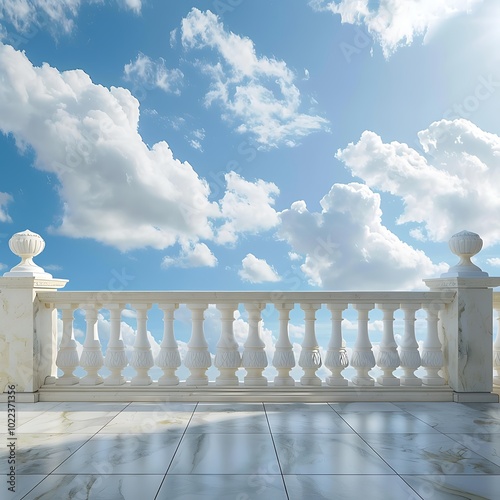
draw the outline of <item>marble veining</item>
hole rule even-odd
[[[500,489],[500,403],[336,403],[220,403],[67,403],[17,404],[18,427],[16,449],[17,492],[6,495],[7,489],[0,490],[1,500],[47,499],[150,500],[234,499],[312,500],[323,499],[428,500],[460,498],[497,500]],[[0,448],[0,474],[6,474],[6,448]],[[7,405],[0,405],[0,420],[7,421]],[[6,433],[0,435],[0,441],[7,442]]]
[[[136,500],[140,498],[145,500],[154,499],[163,478],[163,475],[138,475],[134,476],[120,475],[72,475],[51,475],[44,480],[22,500],[53,500],[57,499],[72,500],[93,499],[98,500]]]
[[[281,466],[284,474],[393,474],[394,472],[359,436],[352,434],[274,434],[274,439]]]
[[[76,452],[55,470],[55,474],[164,474],[168,467],[180,440],[181,435],[166,434],[142,434],[96,435],[88,441]]]
[[[500,467],[446,436],[437,434],[359,434],[398,474],[500,474]]]

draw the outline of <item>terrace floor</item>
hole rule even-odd
[[[498,499],[500,490],[500,403],[461,404],[457,403],[236,403],[232,404],[186,403],[16,403],[16,493],[10,492],[5,478],[8,468],[7,404],[1,404],[0,440],[0,471],[3,477],[0,492],[1,499],[100,499],[148,500],[153,499],[282,500],[344,499],[397,500],[420,499]]]

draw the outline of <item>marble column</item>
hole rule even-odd
[[[37,390],[47,381],[54,382],[57,372],[56,360],[57,350],[57,311],[54,304],[41,304],[37,297],[37,291],[54,291],[65,286],[67,280],[55,279],[34,263],[32,259],[43,251],[45,243],[41,236],[28,230],[12,235],[8,245],[14,254],[21,258],[21,262],[3,275],[0,282],[0,401],[6,401],[1,393],[7,390],[10,385],[16,385],[16,402],[32,402],[38,400]]]
[[[460,262],[446,273],[442,274],[441,278],[424,280],[427,286],[434,291],[441,291],[444,304],[452,299],[451,303],[447,303],[440,313],[440,333],[444,356],[445,372],[449,386],[455,391],[454,400],[461,402],[481,402],[498,401],[498,395],[492,394],[493,378],[493,324],[492,311],[493,307],[492,288],[500,285],[500,278],[490,277],[470,261],[471,257],[480,251],[483,242],[477,234],[464,231],[453,236],[450,241],[451,251],[460,257]]]

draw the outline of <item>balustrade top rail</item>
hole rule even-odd
[[[253,302],[275,304],[282,303],[305,304],[333,304],[337,303],[358,304],[413,304],[418,305],[435,303],[440,304],[447,304],[453,301],[454,294],[428,291],[424,292],[393,291],[387,292],[329,292],[307,291],[296,292],[276,291],[234,291],[104,291],[38,291],[37,296],[40,302],[47,304],[74,304],[95,303],[99,304],[118,303],[128,304],[132,303],[151,304],[157,303],[204,304],[223,304]]]

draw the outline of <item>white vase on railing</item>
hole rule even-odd
[[[34,263],[33,258],[40,254],[45,249],[45,242],[40,235],[29,230],[14,234],[9,241],[9,248],[14,254],[21,258],[21,262],[11,269],[10,271],[3,274],[4,277],[32,277],[46,279],[51,279],[52,275],[45,272],[43,268]]]

